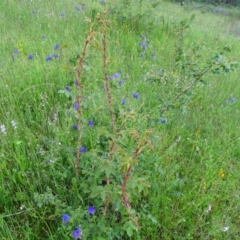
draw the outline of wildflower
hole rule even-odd
[[[223,232],[225,232],[229,230],[229,226],[224,226],[222,229]]]
[[[142,50],[146,50],[147,46],[145,43],[141,43]]]
[[[19,52],[16,48],[14,51],[14,54],[19,54]]]
[[[54,47],[55,50],[58,50],[59,49],[59,45],[57,43]]]
[[[221,168],[218,173],[218,174],[220,178],[224,178],[225,174],[223,169]]]
[[[121,101],[122,105],[124,105],[126,104],[126,99],[122,99],[122,103]]]
[[[162,124],[166,124],[167,123],[167,119],[162,119],[160,120]]]
[[[104,0],[100,0],[100,4],[103,5],[105,5],[105,1]]]
[[[53,54],[53,56],[55,59],[59,57],[59,55],[57,54]]]
[[[72,126],[73,130],[77,130],[78,129],[78,125],[76,124],[75,124]]]
[[[95,207],[93,206],[89,206],[88,209],[88,213],[92,215],[94,215],[96,211]]]
[[[42,40],[46,39],[46,35],[42,35]]]
[[[89,120],[88,122],[88,126],[93,127],[94,123],[93,124],[93,120]]]
[[[232,97],[231,100],[232,102],[236,102],[236,98]]]
[[[78,110],[79,108],[79,103],[75,102],[73,105],[74,109]]]
[[[76,86],[79,86],[79,81],[75,80],[74,83]]]
[[[115,79],[116,78],[120,78],[121,74],[118,72],[113,75]]]
[[[86,147],[83,146],[79,148],[79,152],[84,153],[86,153],[87,149],[86,151]]]
[[[118,82],[119,86],[123,85],[123,81],[122,80]]]
[[[144,42],[146,40],[146,36],[145,35],[141,35],[143,36],[141,37]]]
[[[139,97],[139,93],[135,93],[133,94],[133,98],[134,98],[138,99]]]
[[[70,220],[70,216],[67,214],[63,214],[62,217],[63,225],[67,225],[65,224]]]
[[[67,86],[65,87],[66,91],[70,91],[71,90],[70,86]]]
[[[72,237],[74,237],[76,239],[80,239],[81,237],[81,228],[80,227],[76,227],[74,231],[72,233]]]
[[[13,120],[12,119],[11,124],[14,129],[15,131],[17,127],[16,125],[17,125],[15,120]]]
[[[6,134],[6,127],[3,123],[1,126],[0,124],[0,130],[5,136]]]
[[[211,205],[208,205],[205,211],[207,214],[211,211],[212,208]]]
[[[52,56],[50,55],[49,54],[46,58],[46,61],[51,61],[52,60]]]
[[[28,59],[31,59],[29,60],[33,59],[33,54],[29,54],[28,57]]]

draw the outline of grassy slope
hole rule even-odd
[[[71,206],[78,206],[78,198],[74,200],[74,194],[67,193],[62,186],[71,179],[71,175],[66,178],[60,174],[71,174],[72,164],[68,157],[67,148],[71,148],[72,133],[70,129],[72,124],[69,113],[72,104],[57,92],[74,80],[74,71],[66,71],[65,67],[70,65],[83,46],[84,34],[88,27],[84,22],[84,13],[75,10],[75,1],[70,1],[67,6],[60,0],[56,5],[46,1],[33,3],[9,1],[0,3],[3,10],[0,24],[3,28],[3,37],[0,44],[1,68],[0,124],[6,125],[8,133],[0,138],[1,168],[0,178],[2,191],[0,195],[1,209],[4,219],[0,221],[0,239],[54,239],[63,238],[62,232],[56,230],[60,224],[60,212],[56,212],[51,208],[37,208],[33,193],[44,193],[48,185],[61,200]],[[151,175],[152,188],[148,197],[142,199],[142,204],[158,221],[158,225],[150,223],[149,219],[142,217],[140,222],[143,227],[140,234],[140,239],[239,239],[239,136],[240,132],[238,121],[239,101],[226,104],[226,100],[235,97],[238,101],[239,89],[238,78],[239,70],[230,74],[209,76],[209,84],[196,90],[195,96],[187,107],[187,114],[168,114],[168,125],[154,124],[154,153],[147,153],[140,164],[149,166],[142,172]],[[175,70],[173,69],[174,47],[173,22],[180,20],[193,13],[195,18],[186,34],[185,43],[186,52],[195,44],[202,46],[202,59],[207,58],[210,51],[228,45],[232,51],[227,55],[239,62],[239,39],[227,33],[238,23],[230,17],[209,14],[163,2],[156,11],[155,19],[165,19],[165,25],[161,22],[153,28],[140,27],[136,32],[126,27],[115,29],[114,20],[109,36],[110,72],[115,73],[121,65],[122,75],[129,77],[123,88],[114,88],[114,101],[120,109],[122,95],[127,99],[128,107],[136,111],[136,115],[141,118],[134,123],[140,128],[147,128],[148,124],[142,120],[150,113],[157,117],[158,111],[156,97],[163,87],[158,83],[149,84],[143,81],[143,76],[150,68],[163,69],[169,73],[169,78],[174,78]],[[98,53],[91,53],[89,65],[90,69],[85,90],[90,102],[90,111],[86,111],[86,119],[94,118],[100,125],[108,122],[101,109],[102,93],[101,59]],[[151,43],[155,48],[156,58],[155,62],[139,58],[139,43],[141,34],[146,34]],[[131,98],[133,92],[140,92],[142,107]],[[46,56],[55,52],[59,54],[59,58],[49,62],[45,61]],[[48,158],[58,162],[57,167],[49,168],[45,162]],[[35,209],[19,215],[10,215],[18,212],[22,204],[27,209]],[[85,10],[87,17],[91,12],[91,8],[101,9],[97,2]],[[20,52],[12,62],[13,49],[18,49]],[[17,121],[17,131],[11,127],[11,120]],[[205,212],[208,205],[212,206],[211,215]],[[60,44],[60,50],[54,51],[54,44]],[[34,54],[34,60],[28,60],[28,54]],[[226,233],[221,230],[224,226],[230,227]],[[54,123],[54,114],[58,115],[57,123]],[[175,139],[180,136],[181,140],[175,145]],[[140,203],[134,199],[136,209]],[[222,168],[224,172],[224,178],[219,172]],[[47,37],[44,41],[41,37],[44,33]],[[58,16],[62,13],[66,14],[62,17]],[[131,64],[130,71],[127,64]]]

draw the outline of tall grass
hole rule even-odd
[[[238,70],[235,63],[239,61],[239,49],[238,38],[229,34],[229,27],[235,20],[229,17],[214,15],[164,2],[148,1],[127,2],[123,1],[85,1],[81,5],[71,0],[54,3],[47,1],[2,1],[0,5],[2,16],[0,20],[3,35],[0,46],[0,87],[1,91],[0,102],[0,184],[0,239],[71,239],[79,237],[83,239],[239,239],[239,138],[240,130],[238,126],[239,101]]]

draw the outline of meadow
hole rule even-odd
[[[1,12],[0,69],[0,232],[0,240],[81,239],[124,239],[189,240],[240,239],[240,131],[239,118],[240,110],[239,92],[240,31],[239,8],[225,8],[230,14],[221,14],[211,11],[203,4],[200,8],[193,4],[181,5],[167,1],[139,0],[130,1],[122,0],[91,0],[75,1],[1,0],[0,5]]]

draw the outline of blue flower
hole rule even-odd
[[[78,110],[79,108],[79,103],[75,102],[73,105],[74,109]]]
[[[46,61],[51,61],[52,60],[52,56],[50,55],[49,54],[46,58]]]
[[[119,86],[123,85],[123,81],[121,80],[118,82]]]
[[[124,105],[126,104],[126,99],[122,99],[122,103],[121,101],[122,105]]]
[[[138,94],[140,93],[134,93],[133,95],[133,99],[134,98],[138,99],[140,95]]]
[[[74,231],[72,233],[72,237],[74,237],[76,239],[80,239],[81,237],[81,228],[80,227],[76,227]]]
[[[66,91],[70,91],[71,90],[70,86],[67,86],[65,87]]]
[[[231,100],[232,102],[236,102],[236,98],[232,97]]]
[[[55,50],[58,50],[59,49],[59,45],[57,43],[54,47]]]
[[[88,126],[93,127],[94,123],[93,124],[93,120],[89,120],[88,122]]]
[[[42,35],[42,38],[43,40],[46,39],[46,35]]]
[[[14,51],[14,54],[19,54],[19,52],[16,48]]]
[[[113,75],[115,79],[116,78],[120,78],[121,74],[118,72]]]
[[[145,35],[141,35],[143,36],[141,37],[144,42],[146,40],[146,36]]]
[[[67,225],[65,224],[70,220],[70,216],[67,214],[63,214],[62,217],[63,225]]]
[[[83,146],[79,148],[79,152],[84,153],[86,153],[87,150],[86,147]]]
[[[78,125],[76,124],[75,124],[72,126],[73,130],[77,130],[78,129]]]
[[[53,56],[55,59],[59,57],[59,55],[57,54],[53,54]]]
[[[29,54],[28,57],[28,59],[31,59],[29,60],[33,59],[33,54]]]
[[[166,124],[167,123],[167,119],[162,119],[160,120],[162,124]]]
[[[93,206],[89,206],[88,209],[88,213],[92,215],[94,215],[96,211],[95,207]]]
[[[146,50],[147,46],[145,43],[141,43],[142,50]]]

